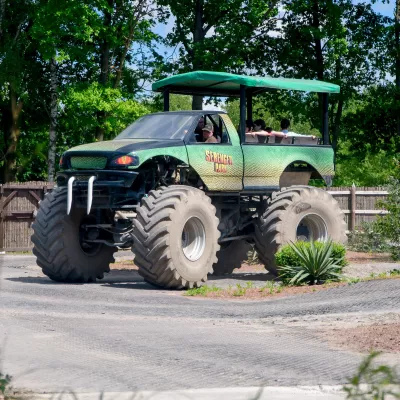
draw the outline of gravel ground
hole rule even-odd
[[[352,328],[355,324],[384,323],[398,318],[400,311],[400,280],[369,281],[310,294],[259,302],[207,300],[183,297],[180,292],[154,289],[143,281],[135,271],[114,271],[98,284],[69,285],[52,282],[35,266],[33,256],[2,256],[0,284],[0,340],[2,344],[3,370],[14,376],[14,385],[41,392],[71,389],[77,392],[188,389],[256,386],[341,385],[353,374],[363,357],[362,353],[349,349],[343,349],[330,342],[323,334],[334,328]],[[232,279],[235,283],[250,280],[246,273],[237,273],[233,277],[212,279],[219,286]],[[384,361],[393,364],[400,361],[398,353],[386,353]],[[251,279],[266,279],[266,274],[256,274]]]

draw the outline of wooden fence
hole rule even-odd
[[[29,183],[15,183],[0,185],[0,251],[30,251],[32,247],[31,238],[32,230],[31,225],[34,220],[35,212],[38,208],[38,204],[47,192],[53,188],[54,184],[46,182],[31,182]]]
[[[33,182],[20,184],[14,183],[10,184],[0,185],[0,252],[9,251],[31,251],[32,245],[30,238],[32,233],[31,226],[35,216],[39,201],[43,198],[45,194],[53,188],[54,184],[43,182]],[[383,214],[387,212],[376,208],[376,202],[383,199],[387,196],[387,192],[382,188],[350,187],[339,187],[327,189],[336,199],[345,213],[348,225],[348,229],[352,230],[361,225],[362,221],[373,221],[377,214]]]
[[[359,187],[353,186],[351,187],[335,187],[326,189],[338,202],[341,208],[344,212],[349,232],[361,226],[363,222],[371,222],[375,219],[377,215],[383,215],[388,212],[377,207],[377,202],[386,199],[388,192],[383,187]]]

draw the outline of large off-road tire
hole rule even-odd
[[[32,236],[33,252],[37,259],[37,263],[42,269],[44,274],[53,280],[60,282],[91,282],[103,278],[105,272],[109,272],[109,264],[114,262],[113,254],[118,248],[98,244],[88,247],[82,246],[80,240],[80,228],[83,218],[87,218],[85,209],[72,208],[70,215],[67,215],[67,190],[63,188],[56,188],[47,195],[41,203],[35,221],[32,226],[34,232]]]
[[[252,246],[244,240],[239,240],[233,241],[225,245],[221,245],[221,249],[217,253],[218,262],[213,265],[213,274],[219,276],[226,274],[230,274],[236,269],[240,269],[244,261],[248,260],[248,253],[251,249]]]
[[[264,210],[258,221],[255,233],[255,247],[260,259],[265,265],[266,269],[272,273],[277,275],[277,268],[275,262],[275,254],[282,245],[299,240],[315,240],[324,241],[330,238],[336,242],[345,243],[347,239],[346,232],[347,226],[344,218],[344,214],[336,200],[326,191],[314,187],[304,186],[291,186],[274,193],[264,204]]]
[[[137,210],[137,216],[133,223],[134,227],[132,251],[135,255],[135,263],[139,268],[139,273],[147,281],[157,286],[169,288],[185,288],[200,287],[207,279],[207,274],[212,272],[212,265],[217,261],[216,254],[219,249],[218,241],[220,234],[218,227],[219,220],[216,216],[216,209],[211,203],[211,199],[200,190],[186,186],[173,185],[148,192],[148,197],[143,198],[140,206]]]

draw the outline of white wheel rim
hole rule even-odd
[[[328,240],[328,230],[325,221],[319,216],[315,214],[306,214],[299,223],[296,229],[296,239],[299,241],[319,241],[323,242]]]
[[[204,227],[201,221],[196,217],[190,217],[186,222],[183,229],[182,234],[182,249],[185,256],[189,261],[197,261],[201,257],[204,252],[205,247],[206,243],[206,235]]]

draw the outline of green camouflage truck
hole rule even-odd
[[[113,140],[82,145],[68,150],[61,158],[56,188],[42,200],[33,228],[33,251],[43,272],[53,280],[63,282],[90,282],[103,277],[113,260],[113,253],[120,249],[132,249],[134,261],[145,280],[155,285],[168,288],[188,288],[202,286],[210,273],[223,274],[240,267],[252,245],[269,272],[277,273],[273,256],[282,244],[300,239],[346,241],[346,227],[344,215],[336,201],[325,191],[308,185],[311,178],[320,178],[330,185],[334,173],[333,150],[329,144],[328,127],[328,93],[339,93],[339,87],[325,82],[261,77],[250,77],[225,73],[199,71],[169,77],[153,84],[153,90],[164,93],[164,112],[145,115],[129,126]],[[260,143],[246,143],[245,120],[252,119],[252,97],[268,90],[296,90],[322,93],[322,144],[304,137],[271,140]],[[169,93],[240,98],[240,125],[239,133],[225,112],[205,110],[169,112]],[[205,143],[198,131],[199,120],[213,127],[218,143]]]

